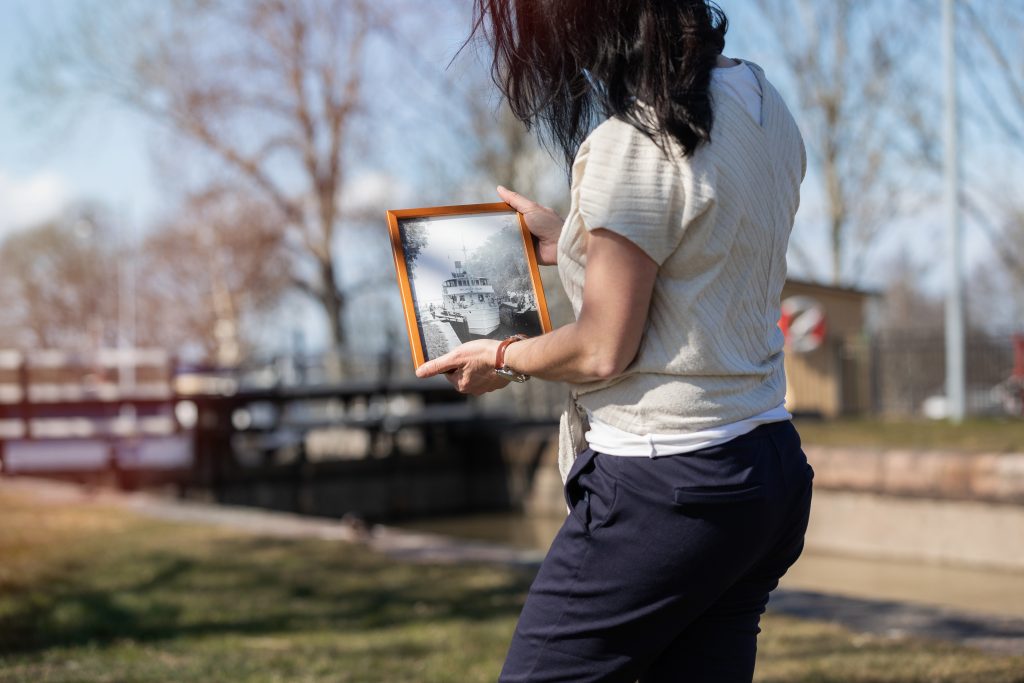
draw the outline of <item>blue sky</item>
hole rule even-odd
[[[76,4],[76,0],[29,2],[22,0],[4,0],[0,6],[0,203],[0,236],[11,230],[25,227],[54,214],[67,202],[77,200],[99,200],[127,218],[146,221],[160,203],[151,172],[150,153],[146,140],[150,127],[132,113],[110,106],[94,106],[73,128],[61,127],[47,121],[34,120],[18,100],[13,81],[15,68],[28,48],[28,37],[22,29],[22,17],[41,20],[52,7],[66,8]]]

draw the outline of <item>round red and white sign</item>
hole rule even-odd
[[[792,296],[782,301],[779,325],[785,336],[787,347],[795,352],[804,353],[812,351],[820,347],[826,338],[827,326],[825,311],[821,303],[812,297],[804,296]]]

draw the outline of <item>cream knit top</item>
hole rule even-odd
[[[786,252],[807,161],[801,136],[790,111],[757,65],[747,62],[758,78],[763,96],[761,122],[754,119],[741,103],[712,80],[711,90],[715,116],[711,141],[684,158],[678,149],[670,160],[649,138],[621,119],[609,119],[597,127],[581,145],[572,168],[571,206],[558,243],[558,271],[577,318],[580,313],[586,261],[585,232],[600,227],[621,234],[641,248],[659,265],[645,328],[637,355],[622,374],[611,379],[570,385],[569,403],[559,423],[559,467],[564,480],[575,457],[586,448],[584,407],[604,422],[634,434],[687,432],[715,427],[748,418],[779,405],[784,399],[783,336],[778,327],[781,291],[786,275]]]

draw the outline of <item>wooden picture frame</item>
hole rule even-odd
[[[552,330],[532,237],[522,215],[504,203],[492,203],[395,210],[387,210],[387,217],[392,249],[413,361],[415,368],[471,339],[485,338],[502,339],[516,333],[537,336]]]

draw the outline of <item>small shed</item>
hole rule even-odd
[[[867,342],[868,305],[879,293],[866,290],[821,284],[789,278],[783,288],[782,298],[785,312],[788,301],[803,316],[809,313],[814,316],[823,315],[823,324],[818,326],[812,339],[807,325],[794,324],[788,337],[785,358],[787,381],[787,408],[795,414],[815,415],[830,417],[869,412],[871,404],[870,346]],[[783,329],[788,326],[784,314]]]

